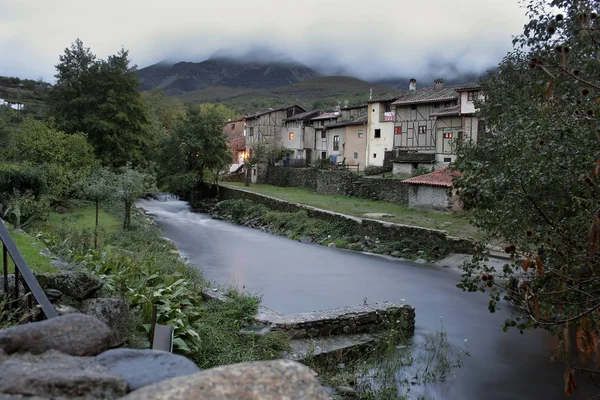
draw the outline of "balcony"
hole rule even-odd
[[[380,117],[380,122],[394,122],[395,120],[395,115],[393,111],[388,111],[390,112],[383,112]]]

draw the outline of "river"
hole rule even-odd
[[[161,202],[153,200],[141,200],[136,204],[152,213],[165,236],[174,241],[186,257],[203,272],[206,279],[222,285],[231,284],[262,296],[262,304],[283,314],[362,304],[366,296],[368,303],[387,301],[400,303],[404,301],[416,308],[416,341],[443,325],[448,335],[448,341],[455,349],[463,348],[466,338],[471,356],[465,359],[462,367],[455,370],[456,377],[442,384],[429,385],[421,394],[438,399],[563,399],[563,366],[550,361],[555,345],[552,337],[543,332],[527,332],[522,335],[516,331],[502,332],[500,328],[503,321],[515,310],[507,303],[502,304],[501,310],[491,315],[487,309],[487,295],[480,293],[466,293],[455,287],[460,277],[459,271],[320,246],[302,243],[190,212],[187,203],[180,201]],[[580,391],[570,399],[586,399],[599,391],[585,385],[583,376],[578,376]]]

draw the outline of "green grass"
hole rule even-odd
[[[40,242],[36,239],[30,236],[12,231],[11,230],[10,234],[31,270],[44,273],[53,273],[58,271],[58,269],[50,264],[51,259],[48,257],[40,254],[40,251],[44,249],[45,245]],[[11,260],[9,263],[9,273],[14,273],[14,265]]]
[[[464,237],[479,237],[478,231],[469,223],[470,215],[464,212],[454,213],[446,213],[426,212],[411,210],[405,205],[389,202],[371,200],[352,197],[319,194],[303,188],[280,187],[268,185],[253,185],[246,187],[243,183],[229,182],[225,185],[240,187],[258,193],[289,201],[362,218],[367,213],[384,213],[393,215],[393,217],[379,218],[372,218],[384,221],[447,231],[449,235]]]
[[[47,218],[46,225],[51,228],[72,223],[79,229],[93,229],[95,225],[95,208],[94,204],[87,202],[80,201],[73,202],[66,213],[51,212]],[[99,228],[106,233],[113,234],[118,232],[121,228],[122,222],[115,217],[100,208],[99,213]]]

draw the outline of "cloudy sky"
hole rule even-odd
[[[418,76],[432,75],[450,78],[456,72],[479,72],[497,64],[511,47],[511,37],[521,32],[525,19],[525,11],[517,0],[302,0],[296,1],[259,0],[0,0],[0,75],[52,81],[59,54],[78,37],[101,59],[125,47],[139,68],[167,59],[179,61],[202,61],[218,50],[239,55],[258,48],[304,63],[325,73],[344,73],[372,80],[395,76]]]

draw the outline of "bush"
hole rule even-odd
[[[9,197],[16,190],[22,193],[29,192],[38,197],[46,193],[48,189],[47,184],[47,178],[43,170],[36,166],[26,163],[2,163],[0,166],[0,196],[5,199]]]

